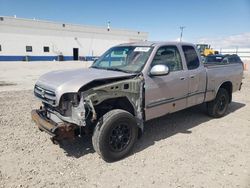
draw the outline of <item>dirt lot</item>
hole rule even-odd
[[[85,68],[89,66],[91,62],[76,62],[72,61],[64,62],[58,62],[54,61],[56,62],[31,62],[33,63],[25,62],[0,62],[0,91],[21,90],[33,89],[34,84],[38,77],[46,72],[61,69],[70,69]]]
[[[31,89],[35,80],[39,74],[49,69],[73,68],[82,67],[79,63],[70,65],[58,64],[54,66],[44,63],[48,68],[42,70],[39,64],[25,67],[15,64],[10,65],[0,64],[0,83],[15,83],[12,85],[0,84],[0,121],[0,187],[117,187],[210,187],[250,187],[250,73],[246,72],[242,90],[234,94],[232,103],[226,116],[220,119],[212,119],[206,115],[204,105],[192,108],[148,122],[143,136],[137,143],[131,155],[123,160],[113,163],[105,163],[93,150],[90,138],[80,138],[72,143],[67,142],[60,146],[52,144],[47,134],[39,131],[31,120],[30,115],[31,109],[39,107],[40,103],[34,98]]]

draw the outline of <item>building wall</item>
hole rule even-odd
[[[109,30],[104,27],[99,27],[76,25],[35,20],[20,19],[9,17],[0,17],[0,43],[1,47],[0,56],[0,61],[23,60],[27,59],[32,60],[56,60],[60,54],[63,56],[65,60],[73,60],[73,48],[78,48],[80,58],[89,59],[100,55],[109,48],[115,45],[122,43],[147,40],[148,33],[135,31],[116,29],[110,28]],[[32,46],[32,52],[26,52],[26,46]],[[49,52],[44,52],[44,46],[49,47]]]

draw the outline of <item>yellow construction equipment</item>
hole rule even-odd
[[[219,52],[215,50],[212,49],[209,44],[197,44],[196,46],[201,55],[202,56],[206,56],[210,55],[219,54]]]

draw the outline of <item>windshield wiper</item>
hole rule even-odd
[[[107,67],[103,67],[93,66],[89,67],[91,68],[100,69],[107,70],[116,71],[128,73],[134,73],[132,71],[124,70],[114,67],[113,68]]]
[[[117,68],[113,67],[115,68],[111,68],[107,67],[106,70],[116,71],[128,73],[132,73],[132,71],[125,70]]]
[[[89,67],[92,68],[101,69],[105,69],[103,67],[93,66]]]

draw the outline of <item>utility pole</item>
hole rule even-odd
[[[180,34],[180,43],[182,41],[183,31],[185,27],[186,26],[180,26],[181,33]]]
[[[110,23],[112,22],[108,21],[107,26],[107,31],[110,31]]]

